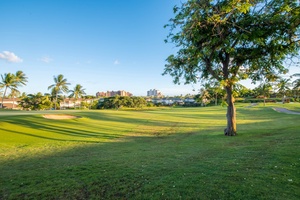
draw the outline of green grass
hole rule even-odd
[[[0,111],[0,199],[300,199],[300,131],[300,115],[291,115],[275,112],[269,103],[265,108],[262,104],[247,109],[247,104],[237,104],[238,137],[223,137],[223,130],[226,124],[225,116],[226,108],[218,107],[196,108],[171,108],[136,111],[132,110],[122,111],[109,110],[95,111],[47,111],[51,113],[65,113],[82,116],[82,118],[67,120],[52,120],[41,117],[44,112],[10,112]],[[300,108],[299,104],[294,104],[295,110]]]

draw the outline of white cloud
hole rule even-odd
[[[53,59],[47,56],[45,56],[41,58],[40,61],[47,63],[51,62],[52,60],[53,62]]]
[[[119,65],[120,64],[119,60],[115,60],[114,63],[114,65]]]
[[[0,53],[0,59],[1,59],[5,60],[9,62],[16,63],[22,62],[23,60],[17,56],[12,52],[7,51],[3,51],[3,53]]]

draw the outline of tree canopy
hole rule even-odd
[[[167,38],[166,42],[174,43],[178,50],[176,54],[170,55],[167,59],[163,75],[170,74],[174,79],[174,83],[179,83],[183,80],[186,84],[191,83],[195,83],[203,79],[212,79],[216,80],[222,84],[226,90],[228,107],[227,112],[227,127],[225,130],[225,135],[236,135],[236,129],[234,101],[232,94],[233,87],[238,80],[249,78],[255,81],[262,79],[261,72],[263,70],[264,78],[271,79],[278,74],[288,72],[283,62],[288,58],[298,55],[300,43],[299,39],[300,9],[298,0],[198,0],[188,0],[179,6],[175,6],[173,10],[175,15],[165,27],[170,27],[170,33]]]
[[[67,81],[62,74],[57,75],[59,76],[54,76],[54,81],[55,83],[49,86],[47,90],[52,89],[51,93],[55,94],[55,97],[56,101],[54,105],[55,105],[55,109],[56,111],[56,106],[59,92],[60,93],[65,92],[67,93],[69,91],[68,86],[69,85],[71,84],[67,82]]]
[[[2,98],[1,108],[3,108],[3,101],[7,91],[7,89],[11,89],[13,91],[19,91],[16,89],[20,86],[26,85],[27,79],[27,78],[24,72],[19,70],[14,74],[10,73],[6,73],[3,75],[1,75],[1,76],[0,88],[5,88],[4,91]]]
[[[69,90],[70,93],[72,93],[68,96],[71,97],[75,98],[76,101],[78,98],[84,97],[85,94],[86,96],[85,89],[82,88],[84,87],[79,84],[76,84],[76,85],[73,90]],[[77,103],[74,103],[74,107],[75,109],[75,104]]]

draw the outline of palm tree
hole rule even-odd
[[[4,98],[6,94],[8,88],[11,89],[15,89],[17,88],[17,84],[15,80],[15,75],[11,73],[7,73],[7,75],[5,72],[4,77],[2,74],[1,77],[0,88],[5,88],[4,91],[2,98],[1,108],[3,108],[3,104]]]
[[[211,98],[209,93],[207,89],[206,88],[202,88],[200,89],[199,100],[198,98],[199,104],[200,102],[202,106],[205,106],[210,103],[210,98]]]
[[[290,84],[290,79],[286,79],[282,78],[278,81],[277,85],[278,89],[277,93],[278,92],[280,94],[282,94],[282,102],[284,103],[287,91],[291,90],[290,89],[291,83]]]
[[[10,92],[9,97],[13,98],[13,106],[12,104],[13,108],[12,106],[13,110],[14,108],[15,97],[16,97],[20,95],[20,91],[14,88],[12,88],[11,90],[11,94]]]
[[[66,80],[62,74],[59,74],[56,78],[54,75],[54,81],[55,83],[49,86],[47,90],[52,89],[52,91],[55,95],[55,109],[56,111],[56,106],[58,95],[59,93],[66,92],[67,94],[68,90],[68,85],[70,85],[70,83],[67,83],[67,78]]]
[[[2,81],[0,83],[0,88],[5,88],[3,95],[2,100],[1,108],[3,108],[3,101],[6,94],[8,88],[12,90],[15,89],[16,91],[18,87],[24,85],[26,85],[27,79],[27,78],[24,72],[22,71],[18,71],[14,74],[10,73],[6,74],[5,72],[4,77],[2,74],[1,77]]]
[[[86,94],[83,88],[80,84],[77,84],[74,88],[74,90],[72,90],[68,91],[72,94],[69,95],[69,97],[74,97],[75,99],[74,108],[75,110],[75,105],[78,98],[82,97]]]
[[[214,81],[216,82],[212,82],[212,86],[211,89],[212,91],[215,95],[215,104],[217,107],[218,103],[218,94],[222,95],[222,93],[224,90],[221,84],[219,83],[221,82]]]
[[[264,103],[264,107],[266,103],[266,97],[269,97],[272,90],[272,85],[270,83],[266,83],[264,82],[262,83],[256,88],[258,93],[260,94],[258,95],[263,95]]]
[[[293,89],[295,92],[295,96],[297,99],[299,94],[300,88],[300,78],[299,78],[295,80],[294,80],[292,84],[293,85]],[[300,77],[300,73],[297,73],[292,76],[294,77]]]
[[[35,110],[39,110],[40,105],[41,106],[43,98],[43,96],[41,92],[36,93],[38,94],[28,94],[29,104],[31,109]]]
[[[19,70],[19,72],[18,70],[15,74],[15,82],[17,83],[17,87],[18,86],[26,85],[27,79],[27,78],[24,72]]]
[[[24,91],[20,96],[20,99],[27,97],[27,95]]]

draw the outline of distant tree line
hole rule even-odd
[[[99,100],[94,96],[90,95],[86,95],[85,90],[80,84],[76,84],[72,91],[68,87],[69,84],[63,75],[54,76],[54,83],[48,87],[50,93],[43,94],[39,92],[35,94],[27,94],[19,92],[19,87],[27,84],[27,77],[23,71],[18,71],[15,73],[9,73],[1,75],[0,90],[2,97],[1,108],[5,97],[12,98],[14,102],[17,97],[19,100],[19,107],[28,110],[40,110],[59,109],[71,108],[71,106],[66,106],[66,100],[70,101],[71,97],[75,108],[79,108],[83,109],[87,108],[92,109],[112,109],[129,108],[140,109],[144,107],[161,106],[171,106],[175,105],[188,107],[226,104],[226,93],[222,84],[222,82],[208,82],[203,84],[197,95],[190,95],[159,98],[151,99],[148,101],[142,97],[135,97],[121,96],[107,97]],[[300,101],[300,74],[295,74],[289,78],[277,77],[270,81],[261,82],[256,88],[250,89],[240,84],[235,84],[233,88],[233,95],[235,101],[246,102],[271,102],[280,101],[284,102],[295,101]],[[185,99],[192,99],[196,100],[193,102],[186,102]],[[293,81],[292,81],[293,77],[297,78]],[[64,108],[59,106],[64,104]]]
[[[66,107],[60,107],[61,103],[65,103],[62,105],[66,105],[65,101],[68,97],[64,95],[58,95],[57,97],[47,93],[43,95],[43,94],[39,92],[35,94],[27,94],[29,95],[24,94],[20,96],[19,107],[25,110],[48,110],[56,108],[57,109],[65,109]],[[81,101],[79,107],[82,109],[96,109],[98,104],[97,100],[89,102],[87,102],[88,99],[92,99],[96,97],[90,96],[84,96],[82,97],[83,101]],[[72,109],[76,108],[74,103],[74,107],[71,108],[70,106],[67,107],[68,109]],[[76,99],[75,98],[72,100],[76,102]]]
[[[300,78],[296,78],[293,82],[291,77],[300,77],[300,74],[294,74],[289,78],[277,77],[272,81],[265,82],[261,82],[258,86],[253,89],[250,89],[238,83],[234,85],[233,90],[233,96],[236,102],[240,98],[244,99],[240,102],[274,102],[282,101],[283,103],[291,101],[294,102],[300,102]],[[210,82],[202,85],[202,87],[199,92],[199,94],[195,95],[195,100],[203,105],[210,105],[214,104],[216,105],[224,103],[226,98],[226,93],[221,83],[215,82]]]
[[[19,98],[19,106],[23,109],[32,110],[61,109],[60,106],[67,98],[71,98],[75,100],[74,107],[77,105],[76,102],[79,98],[81,99],[80,108],[97,108],[98,101],[91,101],[89,104],[87,100],[91,99],[95,99],[97,97],[90,95],[86,95],[85,90],[80,84],[76,84],[73,90],[69,90],[68,85],[70,85],[61,73],[57,76],[54,76],[54,84],[50,85],[48,89],[51,93],[45,93],[44,95],[40,92],[33,94],[28,94],[22,93],[21,95],[18,89],[21,86],[26,85],[28,79],[25,74],[25,73],[21,71],[17,71],[15,74],[11,73],[6,73],[2,76],[1,74],[0,89],[4,89],[4,92],[0,91],[1,96],[2,95],[1,108],[3,108],[3,102],[5,97],[11,98],[15,101],[15,98]],[[10,94],[6,95],[8,90],[10,88]]]
[[[117,110],[123,107],[130,108],[140,109],[148,105],[149,105],[145,99],[146,98],[140,97],[135,97],[123,96],[115,95],[117,96],[109,97],[105,98],[100,100],[98,104],[98,108],[101,109],[117,109]]]

